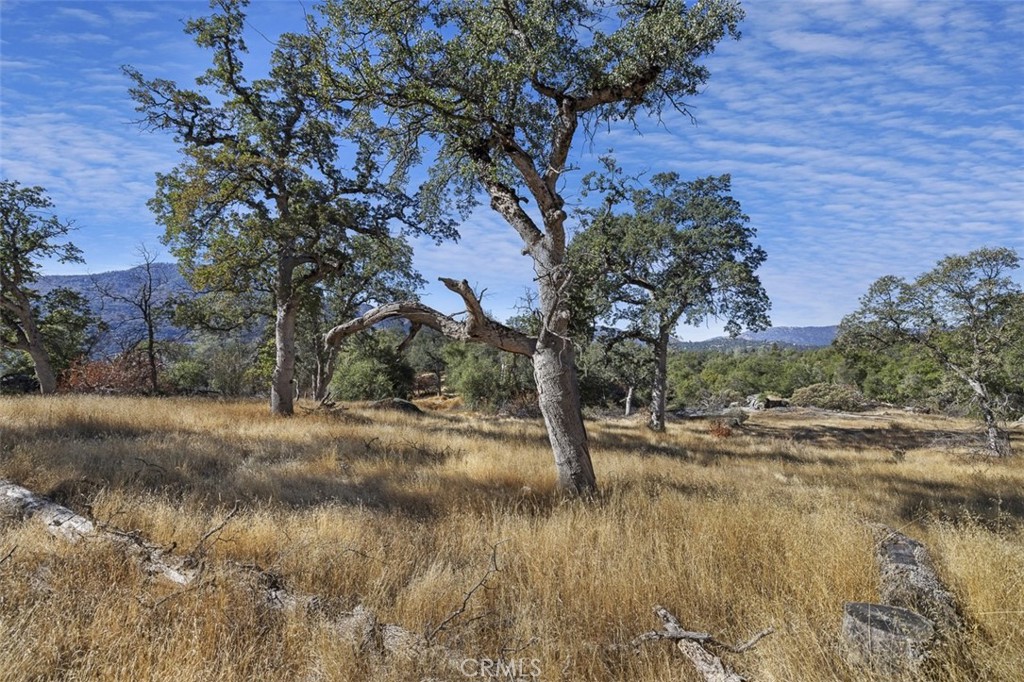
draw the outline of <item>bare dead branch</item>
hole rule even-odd
[[[406,337],[397,347],[397,352],[401,354],[406,350],[409,345],[415,338],[422,328],[422,324],[417,323],[413,323],[410,327],[409,331]]]
[[[774,632],[774,628],[768,628],[758,633],[747,641],[736,645],[730,645],[717,640],[710,633],[684,630],[678,620],[669,610],[661,606],[654,606],[654,613],[663,623],[662,629],[641,634],[630,643],[637,651],[640,644],[648,641],[666,639],[676,642],[677,647],[691,662],[706,682],[744,682],[744,678],[730,670],[719,657],[710,652],[706,647],[717,647],[733,653],[742,653],[751,649],[763,638]]]
[[[475,293],[465,280],[460,281],[448,278],[439,278],[445,286],[462,297],[466,305],[468,315],[464,322],[415,301],[395,302],[369,310],[361,316],[333,328],[325,336],[326,346],[337,346],[347,337],[390,319],[407,319],[412,325],[426,326],[454,340],[482,343],[513,353],[532,356],[536,347],[535,339],[490,319],[486,315]]]
[[[488,566],[481,578],[467,591],[463,595],[462,603],[427,634],[425,640],[430,643],[453,622],[465,613],[472,598],[479,590],[487,588],[487,582],[491,576],[501,570],[497,564],[497,549],[501,542],[493,544]]]
[[[220,531],[229,523],[239,510],[239,503],[236,499],[234,506],[224,519],[216,526],[207,531],[200,539],[195,547],[188,555],[194,559],[199,556],[205,542],[212,536]]]
[[[711,642],[715,645],[719,646],[732,653],[742,653],[752,648],[763,638],[775,632],[774,628],[769,627],[757,633],[746,642],[732,646],[717,641]]]

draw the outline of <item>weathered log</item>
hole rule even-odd
[[[842,624],[842,633],[848,656],[852,663],[873,669],[884,674],[901,675],[915,673],[927,657],[935,636],[934,624],[913,610],[894,606],[856,602],[845,603]]]
[[[62,539],[73,542],[96,533],[95,525],[88,519],[63,506],[42,497],[37,496],[29,490],[4,480],[0,480],[0,515],[9,518],[34,518],[42,523],[48,532]]]
[[[879,590],[883,604],[847,603],[844,607],[842,635],[852,663],[869,667],[886,674],[897,676],[915,673],[928,658],[938,639],[953,640],[962,633],[962,622],[952,593],[944,586],[924,545],[885,525],[871,524],[876,539],[875,552],[880,574]]]
[[[949,637],[961,629],[962,625],[953,594],[947,589],[939,578],[927,549],[923,544],[893,529],[881,525],[873,527],[877,537],[876,556],[881,575],[880,594],[883,603],[917,611],[932,621],[942,637]]]

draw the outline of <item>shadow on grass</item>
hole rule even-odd
[[[828,426],[821,425],[796,427],[774,426],[761,423],[744,425],[743,431],[757,438],[773,438],[825,448],[841,448],[850,450],[883,449],[893,450],[897,449],[908,450],[927,446],[943,433],[910,429],[897,424],[893,424],[883,428],[859,428]]]
[[[974,484],[968,484],[922,480],[897,474],[876,474],[860,478],[860,486],[877,486],[891,491],[899,501],[897,512],[901,519],[911,521],[926,518],[948,521],[978,521],[992,529],[1004,527],[1008,524],[1019,527],[1024,525],[1024,492],[1008,481],[985,480]]]
[[[357,508],[424,522],[451,513],[488,513],[496,509],[523,515],[545,515],[565,501],[551,486],[526,487],[518,477],[483,481],[436,467],[461,454],[450,446],[432,447],[419,443],[390,443],[354,441],[336,445],[338,452],[335,463],[310,455],[290,460],[279,455],[288,444],[272,444],[256,455],[244,444],[207,441],[202,445],[222,454],[216,456],[190,449],[189,444],[107,440],[100,444],[92,443],[87,454],[75,447],[56,449],[48,454],[44,472],[33,471],[17,464],[0,468],[1,473],[76,511],[90,513],[94,500],[104,491],[116,491],[140,498],[152,496],[215,511],[238,501],[243,508],[272,507],[302,509],[328,505]],[[33,486],[32,478],[58,482]]]
[[[820,465],[840,467],[849,467],[853,463],[840,457],[808,456],[804,457],[779,449],[768,452],[747,452],[743,449],[732,446],[729,438],[709,439],[698,445],[679,446],[666,444],[652,443],[637,435],[634,427],[632,434],[625,430],[614,433],[604,431],[593,436],[592,441],[598,448],[617,451],[628,456],[650,457],[655,456],[688,462],[703,466],[714,466],[733,461],[776,462],[800,465]],[[737,435],[748,435],[746,428],[734,430]]]

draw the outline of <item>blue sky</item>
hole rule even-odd
[[[1024,0],[748,0],[742,41],[724,43],[707,62],[713,74],[705,91],[689,103],[698,123],[677,115],[598,133],[591,144],[581,139],[572,162],[585,167],[610,148],[631,171],[677,170],[684,178],[731,172],[734,191],[770,258],[759,272],[773,302],[772,321],[777,325],[831,325],[853,309],[871,282],[886,273],[912,277],[933,266],[940,257],[985,246],[1005,246],[1024,251]],[[73,241],[85,252],[86,266],[48,266],[48,273],[99,272],[132,266],[140,241],[156,247],[161,231],[146,208],[156,172],[169,170],[179,159],[171,138],[139,130],[121,66],[130,63],[149,77],[170,78],[185,86],[208,65],[208,56],[181,31],[184,19],[209,13],[206,1],[0,1],[0,176],[47,188],[59,215],[76,223]],[[483,208],[462,226],[459,244],[416,243],[416,264],[429,281],[439,276],[464,277],[485,293],[484,305],[500,317],[507,316],[534,276],[515,233]],[[256,0],[250,8],[250,66],[259,68],[270,48],[267,38],[302,27],[303,5],[297,0]],[[462,309],[457,299],[433,284],[424,300],[447,313]],[[722,332],[714,322],[702,328],[678,330],[683,338],[705,338]],[[577,200],[570,184],[565,196]]]

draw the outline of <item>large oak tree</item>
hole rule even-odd
[[[416,156],[407,149],[429,150],[432,155],[431,176],[434,189],[454,189],[460,199],[472,199],[481,190],[489,197],[490,205],[522,239],[524,253],[532,259],[542,316],[540,333],[531,338],[488,320],[467,284],[447,281],[466,300],[470,318],[453,329],[450,320],[433,317],[435,311],[390,309],[389,314],[415,314],[427,324],[532,358],[540,405],[554,453],[560,486],[571,493],[585,493],[597,487],[581,407],[573,345],[568,334],[571,314],[565,294],[573,276],[566,262],[566,199],[570,155],[583,130],[591,133],[621,123],[628,128],[639,115],[658,115],[668,108],[685,109],[685,98],[697,95],[710,73],[700,62],[725,36],[737,36],[742,10],[733,0],[680,1],[493,0],[470,2],[451,0],[380,2],[376,0],[329,0],[326,5],[339,91],[373,108],[409,146],[391,145],[403,154]],[[352,325],[334,331],[335,340],[361,325]]]
[[[184,161],[168,173],[157,175],[157,193],[150,205],[166,229],[165,239],[195,289],[245,294],[264,292],[273,303],[276,356],[271,388],[271,409],[275,414],[292,415],[295,388],[296,324],[300,306],[315,286],[328,287],[352,265],[352,241],[358,234],[389,242],[396,223],[434,234],[454,234],[448,222],[426,216],[419,201],[400,190],[401,168],[385,182],[373,143],[353,132],[351,111],[338,101],[325,101],[313,35],[281,34],[272,53],[268,76],[249,81],[242,60],[247,50],[243,37],[246,0],[214,0],[215,14],[187,22],[186,30],[199,46],[213,51],[213,66],[196,79],[197,89],[186,89],[164,79],[148,80],[135,69],[125,68],[134,85],[131,92],[146,128],[171,132],[181,144]]]
[[[668,380],[667,361],[670,339],[678,324],[698,325],[711,318],[723,320],[728,334],[735,335],[744,327],[755,329],[767,328],[769,301],[756,272],[767,256],[754,241],[756,233],[731,192],[731,176],[711,176],[685,182],[675,173],[657,173],[645,183],[625,177],[610,159],[606,159],[606,173],[591,177],[591,188],[606,195],[602,206],[584,211],[583,229],[570,244],[570,260],[577,274],[577,295],[583,297],[580,307],[588,307],[613,328],[605,333],[605,342],[631,339],[650,345],[654,353],[649,428],[664,431]]]
[[[57,377],[41,319],[46,307],[44,299],[33,286],[40,276],[41,263],[49,258],[61,262],[82,262],[80,251],[65,239],[72,228],[71,223],[62,220],[52,213],[53,204],[42,187],[23,187],[16,180],[0,180],[0,348],[23,351],[31,357],[41,393],[46,394],[56,392]],[[51,297],[51,302],[58,301],[59,297]],[[63,291],[65,299],[70,292]],[[79,300],[75,307],[82,307]]]
[[[1020,340],[1024,335],[1024,290],[1009,274],[1020,266],[1019,256],[1009,248],[982,248],[966,254],[945,257],[932,269],[910,282],[895,276],[885,276],[876,281],[861,300],[859,309],[842,320],[837,341],[842,348],[877,352],[904,345],[919,349],[936,361],[951,380],[967,389],[985,424],[987,447],[994,455],[1010,455],[1009,444],[998,424],[1001,405],[1008,403],[1012,393],[1019,390],[1021,376],[1018,357]]]

